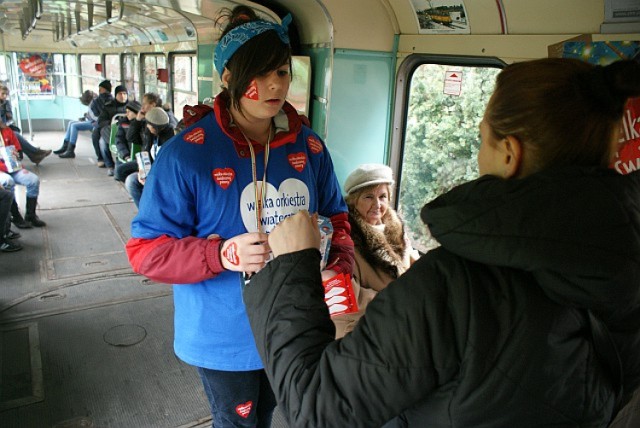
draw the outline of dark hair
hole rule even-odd
[[[290,46],[282,42],[275,31],[267,31],[252,38],[239,48],[229,60],[226,66],[229,70],[231,75],[228,86],[222,90],[227,92],[234,107],[241,112],[240,101],[250,83],[256,76],[263,75],[277,69],[283,65],[289,63],[290,75],[292,71],[291,58],[292,53]],[[216,22],[226,18],[229,22],[222,33],[221,38],[231,30],[239,25],[259,19],[254,10],[246,6],[237,6],[233,10],[223,9]]]
[[[619,126],[626,100],[630,97],[640,94],[640,65],[632,61],[620,61],[604,67],[596,66],[574,59],[547,58],[511,64],[501,71],[497,78],[496,87],[487,107],[484,119],[497,139],[511,135],[520,140],[527,148],[526,170],[520,173],[528,174],[548,167],[560,165],[608,166],[611,159],[612,140]]]

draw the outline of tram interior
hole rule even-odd
[[[310,67],[302,104],[315,130],[328,141],[341,183],[354,165],[366,162],[399,163],[401,134],[397,129],[396,85],[402,86],[395,73],[403,60],[414,54],[492,57],[505,63],[548,56],[549,46],[586,34],[593,40],[640,40],[639,22],[605,23],[605,2],[601,0],[578,0],[533,2],[524,0],[477,0],[465,2],[468,33],[422,32],[415,6],[419,0],[233,0],[182,0],[106,1],[0,0],[0,59],[5,62],[5,76],[12,86],[11,99],[18,124],[31,143],[43,149],[57,149],[62,142],[66,125],[86,111],[78,99],[82,89],[93,89],[107,73],[100,64],[86,80],[77,76],[72,90],[65,83],[66,70],[57,70],[51,83],[56,90],[46,96],[32,96],[22,85],[16,54],[37,53],[68,55],[118,56],[123,60],[140,61],[141,55],[160,56],[167,62],[174,54],[193,55],[191,86],[182,92],[157,76],[149,87],[139,62],[140,75],[119,75],[123,82],[128,78],[138,98],[147,89],[162,91],[180,118],[184,102],[194,103],[216,95],[219,84],[211,61],[217,35],[215,20],[220,8],[247,3],[268,19],[278,19],[290,12],[294,16],[296,52]],[[124,249],[136,208],[125,189],[96,164],[89,133],[80,133],[75,159],[61,159],[53,154],[36,166],[25,159],[25,166],[41,178],[38,214],[47,224],[44,228],[19,229],[23,251],[0,254],[0,425],[4,427],[205,427],[211,424],[207,401],[196,371],[175,357],[172,347],[172,287],[151,281],[131,271]],[[421,16],[447,28],[461,24],[461,14]],[[15,195],[24,213],[25,190],[20,185]],[[275,428],[287,426],[278,410],[272,423]],[[169,64],[155,62],[152,75]]]

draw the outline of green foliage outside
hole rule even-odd
[[[436,242],[430,238],[428,232],[420,218],[420,211],[426,203],[459,184],[478,178],[477,155],[480,144],[478,127],[493,89],[498,69],[485,67],[465,67],[428,64],[419,67],[412,76],[407,121],[407,128],[404,146],[401,182],[399,192],[399,211],[405,222],[412,242],[415,248],[424,252],[436,246]],[[444,94],[445,72],[453,69],[462,71],[462,87],[459,96]]]

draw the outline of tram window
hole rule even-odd
[[[182,119],[182,110],[185,105],[194,105],[198,104],[197,91],[197,57],[194,55],[176,55],[172,57],[173,83],[173,108],[175,116],[178,120]]]
[[[65,79],[64,56],[60,54],[53,54],[53,79],[54,93],[58,96],[66,96]]]
[[[114,87],[122,81],[121,75],[120,58],[119,54],[109,54],[105,56],[105,78],[110,80],[113,83]]]
[[[144,63],[144,92],[154,92],[160,95],[163,101],[166,102],[168,88],[168,84],[164,82],[160,82],[157,77],[157,70],[160,68],[166,68],[166,58],[162,55],[155,55],[143,54]]]
[[[65,54],[64,59],[64,64],[66,84],[66,92],[67,96],[80,96],[81,93],[78,69],[77,58],[74,54]],[[97,91],[97,83],[95,88],[91,88],[92,90]]]
[[[294,56],[292,59],[292,80],[287,98],[288,101],[301,113],[308,116],[310,92],[311,70],[310,57],[304,56]]]
[[[0,57],[0,82],[5,82],[6,84],[9,80],[9,75],[8,71],[10,68],[10,59],[8,55],[1,54]]]
[[[82,91],[89,90],[97,91],[99,83],[104,79],[101,71],[96,70],[96,64],[102,64],[101,57],[100,55],[94,55],[82,54],[80,57],[81,76],[82,86]]]
[[[133,54],[126,54],[123,58],[123,65],[124,79],[125,85],[130,93],[138,94],[140,93],[139,76],[139,59],[137,55]]]
[[[406,223],[413,246],[424,253],[438,244],[426,237],[424,226],[420,218],[420,211],[424,204],[459,184],[478,177],[477,156],[480,143],[478,127],[492,91],[500,68],[433,64],[423,64],[416,68],[411,78],[402,162],[398,201],[398,208]]]

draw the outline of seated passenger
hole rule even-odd
[[[10,228],[11,221],[10,220],[10,212],[14,197],[13,193],[0,185],[0,252],[13,252],[21,250],[22,246],[15,240],[20,237],[20,233],[13,232]]]
[[[162,104],[159,96],[154,93],[145,93],[142,98],[141,106],[136,117],[130,120],[130,125],[127,131],[126,138],[128,142],[131,146],[136,145],[141,148],[145,146],[146,135],[149,135],[146,126],[145,115],[147,111]],[[114,179],[124,182],[129,175],[138,171],[138,165],[135,158],[116,167],[114,173]]]
[[[104,109],[105,105],[113,100],[113,96],[111,94],[111,82],[108,80],[104,80],[99,85],[98,91],[98,96],[90,102],[89,107],[90,112],[87,116],[92,125],[92,142],[97,158],[97,163],[98,167],[104,167],[105,164],[103,160],[99,145],[100,135],[100,130],[97,125],[98,124],[97,119],[101,114]],[[65,139],[61,148],[53,152],[58,154],[60,158],[75,158],[75,152],[76,140],[72,141]]]
[[[162,104],[162,108],[164,109],[167,114],[169,118],[169,124],[174,131],[176,129],[178,125],[178,121],[173,112],[171,106],[171,104],[167,102],[167,103]]]
[[[103,160],[108,171],[108,176],[113,176],[114,174],[115,163],[110,150],[109,143],[111,132],[111,121],[116,114],[124,114],[126,111],[126,106],[128,98],[128,93],[127,88],[123,85],[118,85],[115,89],[115,98],[106,104],[102,112],[98,118],[98,127],[100,130],[100,148]]]
[[[32,145],[21,134],[21,130],[13,124],[13,117],[12,108],[9,98],[8,100],[9,88],[5,85],[0,83],[0,122],[11,128],[14,132],[16,137],[20,143],[21,147],[21,151],[20,155],[25,154],[33,163],[37,165],[45,158],[51,154],[51,150],[43,150]]]
[[[346,194],[345,200],[349,208],[349,221],[351,225],[351,235],[355,249],[355,263],[352,281],[354,292],[357,298],[359,311],[357,314],[345,314],[332,317],[336,327],[336,339],[351,331],[369,303],[375,295],[409,268],[419,255],[412,247],[401,221],[391,206],[391,187],[394,182],[392,170],[389,166],[378,164],[363,164],[357,168],[347,177],[344,187]]]
[[[79,131],[92,131],[97,122],[97,118],[91,108],[91,105],[97,97],[97,94],[90,90],[86,90],[80,98],[82,104],[88,107],[87,111],[81,119],[77,121],[71,121],[67,126],[63,144],[59,149],[53,151],[54,154],[58,154],[60,158],[75,158],[75,153],[74,153]]]
[[[118,159],[116,159],[116,168],[126,162],[131,161],[131,153],[132,145],[127,139],[127,134],[131,121],[136,119],[137,115],[141,108],[141,105],[138,101],[132,100],[127,102],[125,109],[126,116],[122,118],[118,121],[118,126],[115,138],[115,144],[118,155]],[[122,158],[122,161],[118,160]]]
[[[14,194],[14,188],[16,184],[23,185],[26,187],[26,215],[22,219],[16,203],[12,220],[17,227],[26,228],[33,226],[38,227],[43,227],[47,224],[38,218],[36,212],[37,200],[39,193],[39,179],[37,175],[23,168],[13,172],[8,172],[9,170],[4,159],[0,159],[0,185]],[[18,152],[21,148],[20,144],[14,132],[6,125],[0,123],[0,132],[3,142],[2,146],[14,146]]]
[[[162,107],[154,107],[146,113],[146,123],[147,131],[144,144],[142,151],[147,152],[152,164],[163,144],[174,136],[174,130],[169,123],[169,117]],[[126,179],[125,186],[137,208],[141,197],[145,181],[144,175],[139,171],[129,175]]]
[[[626,98],[640,96],[640,64],[625,60],[603,67],[575,60],[551,58],[511,64],[502,69],[480,125],[479,179],[463,184],[430,202],[422,209],[421,216],[441,246],[422,256],[411,268],[376,296],[352,332],[337,342],[321,288],[318,226],[306,212],[285,219],[269,234],[268,243],[275,257],[243,289],[244,301],[259,352],[281,408],[291,426],[320,427],[416,427],[445,426],[478,427],[607,426],[615,414],[617,399],[625,404],[640,384],[640,172],[623,175],[608,167],[616,154]]]

